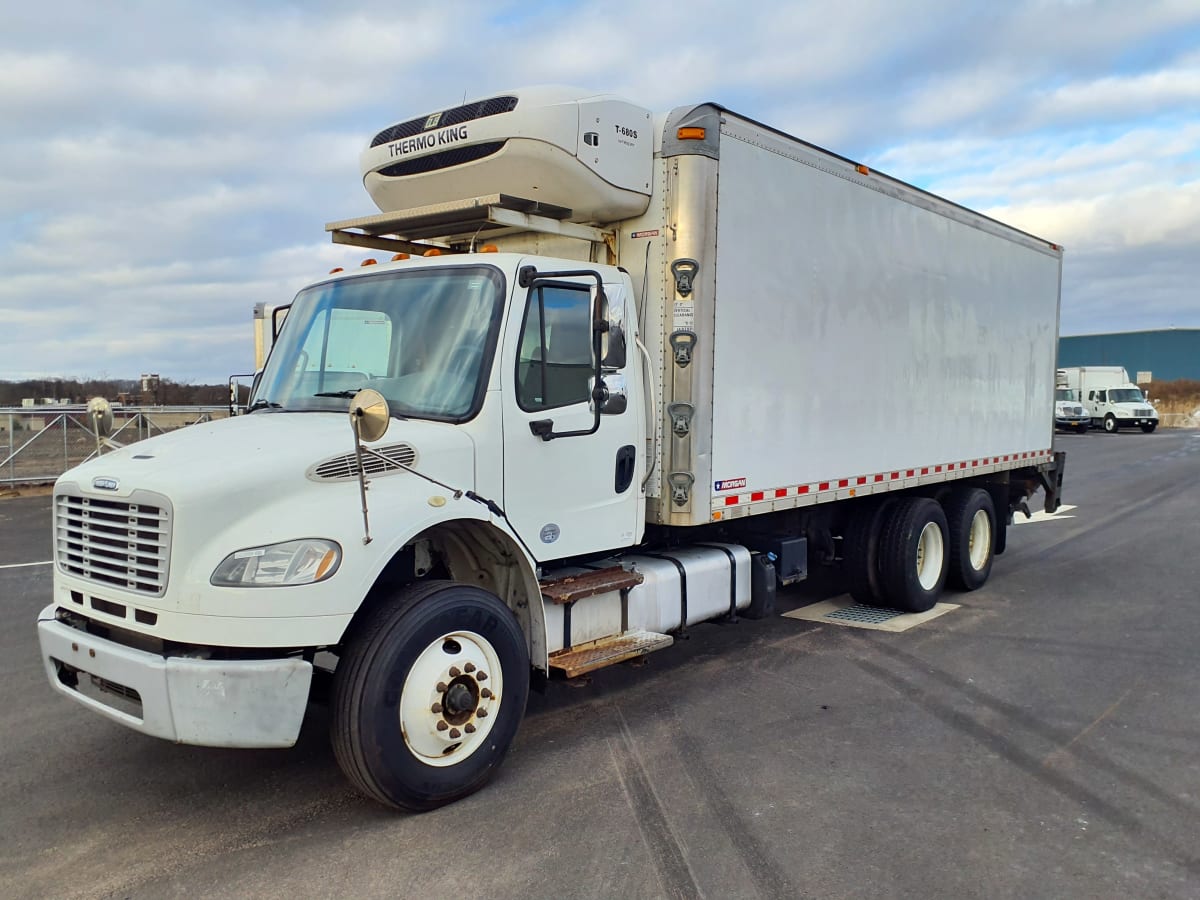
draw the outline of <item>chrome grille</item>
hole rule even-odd
[[[139,493],[127,500],[111,499],[61,493],[55,496],[56,561],[62,571],[90,581],[115,586],[145,595],[162,596],[166,589],[170,549],[171,518],[169,506],[164,498]]]
[[[376,476],[401,471],[403,467],[412,467],[416,461],[416,451],[411,445],[401,443],[372,449],[371,453],[363,453],[363,467],[367,476]],[[351,453],[325,460],[311,467],[307,474],[310,479],[325,481],[342,481],[357,478],[357,464],[355,454]]]
[[[1134,410],[1134,414],[1137,416],[1149,417],[1152,413],[1152,410],[1148,408],[1139,408]]]

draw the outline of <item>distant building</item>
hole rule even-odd
[[[1169,329],[1060,337],[1058,366],[1063,367],[1113,365],[1125,367],[1132,379],[1136,379],[1139,372],[1151,372],[1153,382],[1172,381],[1180,379],[1200,380],[1200,328],[1174,328]]]

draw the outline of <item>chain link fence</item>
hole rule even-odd
[[[97,437],[91,426],[85,405],[66,406],[0,407],[0,488],[51,483],[66,470],[95,456],[97,452]],[[228,417],[229,409],[223,406],[188,407],[114,407],[113,441],[127,444],[193,424]]]

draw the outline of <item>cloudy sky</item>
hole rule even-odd
[[[0,377],[135,377],[145,371],[192,383],[220,382],[253,366],[251,310],[256,302],[284,302],[304,283],[365,254],[329,245],[323,223],[375,211],[359,179],[358,155],[370,136],[390,123],[512,87],[557,82],[617,93],[657,111],[709,99],[1064,245],[1063,334],[1200,325],[1200,7],[1198,0],[800,0],[757,3],[533,0],[407,4],[59,0],[5,5],[0,38]]]

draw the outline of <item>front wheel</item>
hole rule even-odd
[[[1157,423],[1149,423],[1141,425],[1141,430],[1145,433],[1149,434],[1154,432],[1157,426]]]
[[[1077,427],[1076,429],[1077,433],[1083,434],[1088,432],[1090,430],[1090,426],[1086,424]]]
[[[529,657],[524,636],[514,614],[494,595],[472,586],[437,580],[410,587],[392,601],[380,605],[353,629],[336,672],[332,709],[332,740],[337,762],[351,782],[363,793],[388,806],[411,811],[425,811],[453,802],[481,788],[498,769],[515,735],[524,712],[529,686]]]
[[[1114,415],[1110,413],[1105,416],[1103,427],[1106,433],[1116,433],[1118,430],[1118,425]]]

